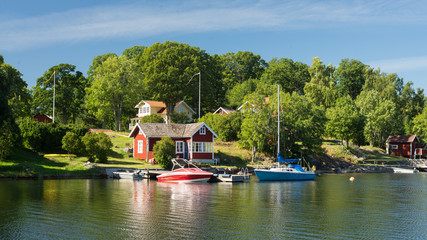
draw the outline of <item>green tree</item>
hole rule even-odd
[[[137,68],[137,64],[132,60],[124,56],[114,57],[116,56],[110,56],[107,60],[103,61],[102,64],[95,69],[94,81],[91,86],[87,89],[87,95],[86,106],[90,113],[94,114],[101,121],[106,119],[108,114],[114,116],[115,122],[115,128],[118,132],[121,128],[120,123],[123,113],[127,113],[134,112],[135,99],[141,99],[144,90],[141,75]]]
[[[353,59],[349,60],[348,58],[342,60],[339,65],[336,71],[335,78],[336,83],[341,96],[349,95],[353,100],[360,94],[365,83],[365,74],[366,66],[362,62]]]
[[[308,70],[310,74],[311,80],[305,84],[304,91],[306,96],[318,106],[323,106],[327,108],[331,107],[335,102],[338,95],[333,77],[334,71],[335,73],[335,69],[330,63],[327,67],[323,63],[318,57],[315,57],[312,64]]]
[[[74,121],[81,112],[85,95],[85,88],[88,84],[87,80],[80,71],[75,72],[75,66],[70,64],[61,64],[52,67],[42,75],[44,76],[37,79],[37,84],[33,89],[33,106],[37,111],[52,115],[53,113],[52,107],[53,101],[54,80],[55,78],[55,115],[58,115],[63,124],[67,124],[70,118]]]
[[[165,102],[167,113],[166,123],[171,123],[171,117],[175,104],[185,96],[194,95],[194,89],[198,89],[199,86],[198,81],[193,81],[188,85],[190,79],[195,73],[200,72],[204,53],[199,48],[188,46],[190,45],[174,42],[167,42],[163,43],[155,43],[144,51],[139,63],[143,66],[143,70],[145,77],[145,85],[149,87],[148,95],[154,100]],[[201,85],[204,86],[203,80]]]
[[[413,120],[413,122],[412,133],[417,135],[420,139],[422,141],[425,143],[427,143],[427,106],[425,106],[422,112],[423,113],[418,114]]]
[[[13,86],[16,79],[8,74],[8,70],[10,70],[10,65],[4,63],[3,55],[0,55],[0,160],[7,158],[13,151],[17,147],[21,145],[20,131],[15,122],[14,117],[8,104],[8,98],[11,94],[11,86]]]
[[[169,137],[162,137],[161,140],[156,143],[153,148],[154,153],[153,153],[158,164],[164,169],[171,169],[172,167],[172,163],[171,159],[176,157],[175,156],[175,144],[173,140]]]
[[[86,133],[82,138],[82,143],[84,144],[86,152],[88,156],[89,161],[93,161],[101,163],[106,163],[108,159],[107,157],[109,152],[111,151],[111,147],[113,147],[113,145],[110,139],[105,133],[101,132],[102,133]]]
[[[360,110],[360,113],[365,117],[364,135],[367,141],[373,146],[381,147],[385,146],[385,142],[389,135],[402,134],[403,131],[402,126],[402,116],[399,111],[398,105],[392,101],[387,99],[382,99],[377,91],[374,90],[370,91],[363,91],[356,100],[356,104]]]
[[[402,112],[404,117],[404,125],[406,134],[412,134],[413,123],[412,120],[423,111],[424,105],[424,90],[419,88],[415,91],[413,87],[412,88],[413,84],[410,80],[403,88],[402,92],[401,97]]]
[[[234,141],[238,140],[238,134],[239,134],[242,122],[242,114],[239,112],[235,112],[233,113],[221,115],[222,114],[216,114],[208,113],[201,118],[199,122],[204,122],[217,134],[220,141]]]
[[[255,79],[250,79],[246,81],[235,85],[232,89],[229,90],[226,96],[228,102],[228,106],[236,108],[242,105],[244,101],[245,96],[255,91],[257,87],[257,80]]]
[[[264,72],[268,65],[261,57],[260,55],[256,55],[251,52],[247,51],[240,51],[236,53],[229,52],[221,56],[223,67],[223,81],[226,89],[230,90],[238,84],[242,84],[250,79],[259,79]]]
[[[289,92],[290,93],[295,92],[299,94],[303,94],[303,90],[306,83],[310,81],[310,75],[308,69],[308,65],[300,62],[295,62],[291,59],[283,58],[280,59],[274,58],[269,62],[269,68],[265,70],[265,71],[261,78],[261,81],[267,84],[273,85],[279,82],[285,92]]]
[[[74,153],[78,153],[82,151],[82,147],[83,147],[80,139],[78,135],[73,132],[67,132],[63,138],[62,139],[62,149],[66,150],[69,153],[67,154]]]
[[[91,83],[95,80],[95,70],[102,65],[102,63],[108,59],[110,57],[116,57],[118,56],[114,53],[107,53],[102,55],[96,56],[93,60],[91,65],[90,65],[87,73],[90,84]]]
[[[347,141],[347,147],[351,139],[356,139],[359,132],[363,132],[363,127],[362,129],[358,128],[362,125],[360,123],[362,120],[358,108],[349,95],[345,95],[347,96],[337,99],[335,106],[327,109],[326,114],[328,121],[326,124],[326,131],[331,137],[335,137],[339,139]]]

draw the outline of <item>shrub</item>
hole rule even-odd
[[[106,163],[108,159],[107,156],[110,150],[113,145],[111,141],[107,135],[105,133],[101,132],[102,133],[86,133],[84,137],[82,139],[83,144],[84,144],[87,155],[88,155],[89,161],[94,162],[102,163]]]
[[[169,137],[162,137],[161,140],[156,143],[153,148],[155,158],[159,165],[164,169],[170,169],[172,168],[172,164],[171,159],[175,157],[175,144],[173,140]]]
[[[186,114],[182,112],[174,112],[171,114],[172,122],[172,123],[183,124],[189,123],[192,122],[192,119]]]
[[[164,123],[164,119],[159,115],[155,114],[151,114],[151,115],[146,116],[141,119],[140,122],[143,123]]]
[[[67,132],[65,136],[62,139],[62,148],[68,152],[69,154],[72,153],[80,153],[83,151],[83,147],[79,136],[73,132]]]

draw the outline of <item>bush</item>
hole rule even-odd
[[[65,136],[63,137],[62,142],[62,148],[68,152],[69,154],[71,153],[75,153],[75,154],[83,152],[83,146],[81,140],[79,136],[73,132],[67,132]]]
[[[19,128],[16,124],[14,120],[14,119],[11,118],[3,120],[0,124],[0,160],[7,158],[11,153],[12,155],[13,150],[21,146],[21,138]]]
[[[151,114],[151,115],[146,116],[141,119],[140,122],[143,123],[164,123],[164,119],[159,115],[155,114]]]
[[[67,132],[74,132],[78,137],[82,137],[87,131],[88,133],[88,128],[83,126],[71,125],[66,126],[58,124],[50,123],[41,123],[34,120],[30,118],[27,118],[19,121],[19,128],[20,128],[24,146],[25,147],[32,150],[37,152],[50,153],[56,153],[62,151],[62,140]]]
[[[172,123],[180,124],[184,124],[192,122],[192,119],[186,114],[182,112],[173,112],[171,115]]]
[[[162,137],[161,140],[156,143],[153,148],[154,152],[154,155],[157,162],[163,169],[170,169],[172,168],[172,164],[171,159],[175,157],[176,157],[175,152],[175,144],[173,140],[169,137]]]
[[[218,136],[219,140],[224,141],[231,141],[238,140],[238,133],[240,132],[242,121],[242,114],[238,112],[234,112],[226,115],[215,114],[209,113],[201,118],[200,122],[205,122]]]
[[[83,144],[84,144],[87,155],[88,155],[89,161],[94,162],[102,163],[106,163],[108,159],[107,156],[110,150],[113,145],[111,141],[107,135],[105,133],[101,132],[102,133],[86,133],[84,137],[82,139]]]

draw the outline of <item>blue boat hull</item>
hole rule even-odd
[[[286,171],[274,171],[262,169],[256,169],[255,172],[256,175],[260,181],[290,181],[309,180],[313,180],[317,177],[316,176],[313,172],[309,172],[305,171],[306,172]]]

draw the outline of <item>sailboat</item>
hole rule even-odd
[[[300,161],[300,159],[286,159],[281,156],[280,149],[280,88],[278,82],[278,150],[277,158],[278,160],[277,167],[273,167],[269,169],[255,169],[254,171],[256,175],[260,181],[288,181],[309,180],[313,180],[317,177],[314,172],[310,170],[306,170],[298,164]],[[282,166],[281,163],[288,164]]]

